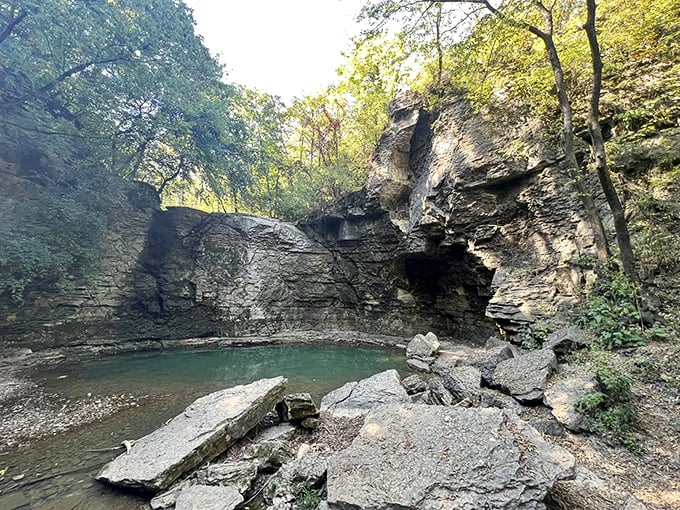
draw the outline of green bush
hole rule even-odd
[[[580,324],[595,334],[600,344],[607,349],[634,347],[645,344],[645,333],[638,305],[639,301],[640,285],[630,281],[620,269],[613,264],[597,267],[598,278],[592,289],[579,319]]]
[[[599,389],[582,397],[577,404],[576,409],[584,416],[584,428],[594,433],[620,443],[634,453],[641,453],[641,446],[637,436],[638,428],[638,422],[632,402],[631,377],[612,366],[606,352],[596,352],[591,354],[595,367],[595,374],[599,385]]]
[[[0,296],[4,295],[16,302],[22,302],[27,291],[32,288],[63,288],[69,286],[74,278],[89,279],[93,277],[106,231],[106,223],[102,215],[88,208],[66,192],[58,193],[46,191],[22,200],[7,200],[0,205],[0,237],[3,241],[0,245]]]

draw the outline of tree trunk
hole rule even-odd
[[[550,32],[544,32],[534,27],[529,27],[529,30],[543,41],[546,49],[554,76],[557,92],[558,101],[562,117],[565,158],[568,170],[590,223],[593,233],[597,256],[600,261],[606,260],[610,254],[605,230],[591,194],[586,188],[575,153],[573,127],[573,116],[571,106],[567,94],[562,65],[552,37],[552,20],[548,20]]]
[[[590,47],[593,67],[593,86],[588,123],[588,127],[591,139],[594,162],[601,185],[614,219],[617,240],[624,272],[633,281],[638,282],[639,280],[636,269],[625,212],[612,181],[607,166],[606,153],[599,118],[599,102],[601,93],[602,71],[603,66],[595,26],[596,0],[587,0],[587,21],[585,27]]]
[[[553,35],[554,27],[552,13],[541,1],[533,2],[543,15],[547,26],[545,31],[535,26],[525,22],[516,20],[502,13],[487,0],[431,0],[440,3],[472,3],[481,5],[494,15],[500,16],[513,25],[527,30],[542,40],[545,46],[553,73],[557,91],[558,101],[562,116],[565,158],[569,173],[583,206],[593,232],[596,254],[599,260],[604,261],[609,257],[610,253],[605,230],[591,194],[587,190],[583,181],[583,175],[575,155],[573,125],[573,115],[566,89],[563,70],[557,49],[554,44]]]

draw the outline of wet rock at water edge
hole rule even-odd
[[[492,408],[478,409],[410,404],[379,407],[368,414],[359,435],[350,447],[329,458],[327,476],[328,503],[330,508],[384,510],[398,508],[402,510],[455,510],[484,508],[497,509],[542,509],[546,494],[556,481],[568,478],[574,474],[575,458],[564,449],[545,442],[537,431],[523,422],[513,413]]]
[[[396,370],[392,369],[374,375],[358,382],[350,382],[324,396],[321,401],[321,411],[325,412],[334,417],[353,418],[367,414],[370,410],[383,404],[405,402],[410,400],[409,396],[401,383],[399,374]]]
[[[177,416],[157,430],[135,442],[128,454],[123,454],[106,465],[97,476],[98,480],[117,485],[158,491],[167,488],[174,480],[221,453],[255,426],[274,406],[284,395],[287,380],[282,377],[275,377],[219,391],[198,399]]]

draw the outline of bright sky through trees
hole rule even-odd
[[[221,0],[184,0],[194,11],[198,33],[204,37],[205,43],[213,54],[220,54],[220,61],[227,66],[228,80],[280,96],[288,102],[292,97],[315,93],[336,80],[335,70],[343,61],[341,52],[349,50],[351,37],[358,34],[359,28],[355,20],[365,0],[269,0],[247,1]]]

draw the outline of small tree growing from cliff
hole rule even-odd
[[[380,9],[374,7],[371,12],[393,15],[401,11],[440,4],[474,4],[507,24],[527,31],[540,39],[544,45],[553,75],[559,107],[561,112],[564,159],[593,230],[598,259],[605,260],[610,254],[606,233],[592,196],[585,187],[582,172],[576,156],[572,104],[568,95],[564,71],[555,40],[554,4],[549,7],[541,1],[503,0],[497,7],[487,0],[417,0],[413,2],[396,2],[392,0],[382,0]],[[588,21],[585,26],[591,51],[594,75],[591,96],[591,108],[588,125],[593,147],[593,157],[600,182],[615,221],[616,237],[625,274],[633,281],[638,280],[627,224],[621,202],[613,185],[606,163],[606,157],[599,119],[599,101],[601,92],[602,64],[595,28],[595,18],[596,4],[594,0],[587,0]]]
[[[547,7],[542,1],[520,2],[509,1],[503,2],[497,9],[487,0],[436,0],[430,3],[469,3],[480,4],[493,15],[498,16],[509,23],[522,28],[539,38],[544,44],[554,77],[558,101],[562,117],[565,159],[570,170],[576,187],[594,231],[598,257],[602,260],[609,256],[609,250],[603,225],[591,195],[586,190],[578,173],[579,169],[575,151],[572,107],[568,96],[562,64],[554,39],[554,18],[553,7]],[[623,208],[606,165],[606,155],[599,117],[599,102],[601,94],[602,72],[603,65],[596,33],[595,22],[596,4],[595,0],[586,0],[588,17],[585,26],[591,51],[593,70],[593,80],[588,127],[593,150],[593,157],[600,182],[615,222],[616,237],[625,274],[633,281],[638,281],[628,227]],[[511,11],[526,8],[526,3],[535,8],[544,19],[544,27],[540,28],[533,24],[513,16]]]

